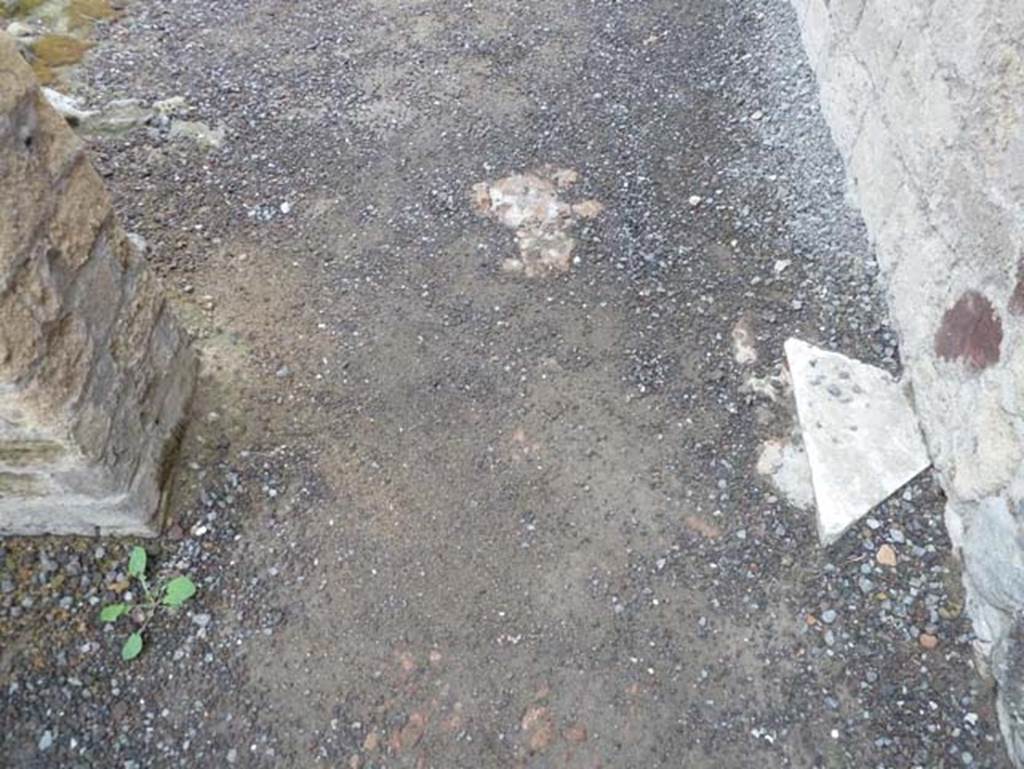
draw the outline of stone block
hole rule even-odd
[[[154,534],[158,531],[160,507],[168,472],[195,381],[196,359],[188,340],[171,315],[157,283],[116,222],[107,193],[74,134],[44,99],[11,39],[0,33],[0,236],[0,534]]]

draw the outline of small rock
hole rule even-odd
[[[363,744],[363,750],[367,752],[373,752],[377,750],[380,741],[380,737],[376,731],[372,731],[366,735]]]
[[[180,96],[175,96],[154,102],[152,106],[155,111],[160,114],[170,116],[187,112],[189,108],[184,97]]]
[[[191,619],[194,624],[201,628],[204,628],[208,626],[211,620],[211,615],[207,613],[203,613],[199,614],[194,614]]]
[[[51,731],[45,730],[38,741],[38,747],[39,751],[44,752],[48,750],[52,747],[54,740]]]
[[[883,544],[878,550],[876,554],[876,561],[883,566],[896,567],[897,559],[896,551],[889,544]]]
[[[689,205],[692,207],[697,207],[702,201],[702,197],[697,195],[693,195],[689,197]]]
[[[236,748],[232,748],[228,751],[226,759],[229,764],[233,764],[237,761],[238,753]]]
[[[129,232],[125,234],[128,241],[137,253],[141,256],[147,254],[148,246],[147,242],[143,236],[134,232]]]
[[[919,642],[922,647],[929,650],[935,649],[938,646],[939,640],[936,636],[928,633],[922,633],[919,637]]]
[[[54,110],[58,112],[71,125],[77,125],[95,115],[95,111],[85,109],[80,100],[50,88],[42,87],[41,90],[44,96]]]
[[[17,21],[9,23],[6,29],[7,33],[14,38],[19,47],[28,47],[38,39],[36,32],[29,25]],[[44,92],[48,89],[43,88]]]
[[[154,114],[152,110],[136,99],[117,99],[109,102],[102,110],[92,111],[82,117],[79,123],[88,133],[115,134],[124,133],[143,125],[150,121]]]
[[[828,609],[823,611],[821,617],[822,621],[826,624],[830,624],[834,623],[837,618],[837,612],[832,609]]]
[[[196,142],[200,147],[216,149],[223,144],[226,133],[222,126],[216,129],[212,129],[204,123],[197,121],[173,120],[168,134],[172,140],[187,139]]]

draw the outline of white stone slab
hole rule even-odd
[[[883,370],[792,338],[784,344],[804,443],[810,467],[817,512],[819,537],[823,544],[831,544],[852,524],[930,465],[917,420],[902,384]]]

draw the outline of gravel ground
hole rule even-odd
[[[225,131],[219,149],[176,138],[167,119],[89,141],[127,226],[147,238],[152,260],[204,353],[204,372],[175,484],[168,535],[145,545],[159,574],[191,573],[201,589],[187,611],[158,618],[137,661],[119,661],[123,630],[100,626],[97,608],[125,591],[126,541],[6,539],[0,546],[0,761],[15,767],[304,766],[341,767],[1006,767],[989,686],[974,668],[957,567],[942,527],[943,498],[933,477],[920,477],[826,551],[817,545],[812,517],[785,504],[753,469],[761,443],[791,430],[790,404],[749,392],[748,379],[779,372],[784,338],[792,334],[898,372],[899,365],[862,223],[845,201],[842,168],[822,121],[789,6],[780,0],[711,3],[595,0],[499,3],[183,0],[135,4],[107,26],[68,87],[86,100],[185,98],[181,116]],[[501,268],[518,247],[512,232],[473,210],[472,185],[551,165],[578,172],[567,199],[601,202],[601,215],[574,223],[575,256],[569,272],[530,278]],[[751,330],[758,360],[738,364],[730,341],[737,322]]]

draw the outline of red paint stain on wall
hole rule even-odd
[[[980,370],[998,362],[1003,334],[1001,321],[990,301],[980,293],[972,290],[964,293],[951,308],[945,312],[935,338],[935,351],[938,356],[948,361],[961,360],[966,365]]]

